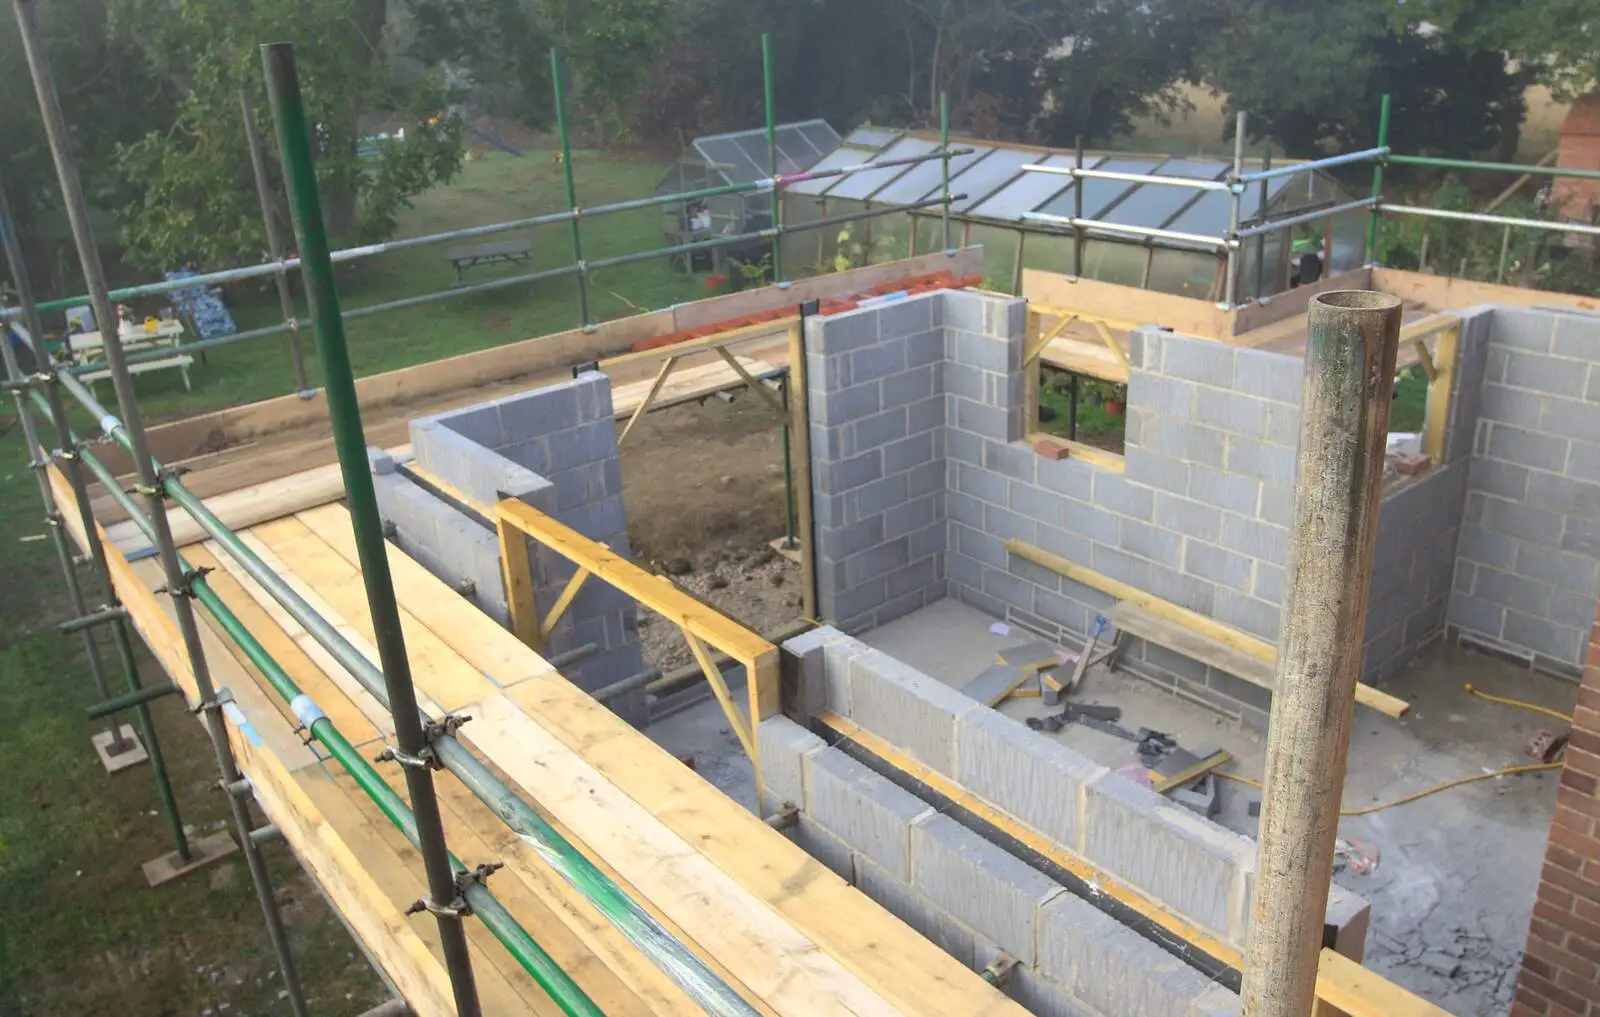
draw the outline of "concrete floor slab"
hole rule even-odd
[[[1507,1012],[1532,909],[1556,788],[1556,772],[1488,780],[1366,816],[1349,816],[1340,823],[1340,836],[1370,842],[1381,853],[1378,868],[1367,876],[1341,871],[1335,881],[1373,902],[1366,964],[1460,1017],[1497,1017]],[[1486,691],[1569,711],[1577,686],[1456,647],[1437,644],[1397,677],[1388,690],[1413,701],[1412,713],[1399,722],[1363,709],[1356,716],[1344,802],[1347,811],[1387,802],[1461,776],[1527,763],[1521,746],[1532,734],[1557,723],[1540,715],[1471,698],[1461,687],[1469,682]],[[989,631],[995,618],[947,598],[859,638],[957,688],[994,659],[997,651],[1036,640],[1020,629],[1003,636]],[[1073,702],[1115,705],[1123,709],[1122,727],[1164,730],[1190,749],[1220,745],[1236,757],[1230,770],[1259,780],[1265,753],[1265,736],[1130,676],[1095,667]],[[1137,764],[1131,743],[1073,723],[1052,737],[1112,768]],[[1231,781],[1223,786],[1219,823],[1254,837],[1259,821],[1247,813],[1260,794]],[[1057,712],[1036,699],[1011,699],[1000,710],[1018,719]]]

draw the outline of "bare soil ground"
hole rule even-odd
[[[620,451],[633,554],[645,566],[668,574],[682,587],[761,634],[771,632],[802,614],[799,569],[768,546],[785,532],[781,427],[762,403],[745,393],[730,404],[714,398],[653,413],[640,422]],[[647,662],[668,670],[689,663],[692,658],[676,627],[641,610],[641,633]]]

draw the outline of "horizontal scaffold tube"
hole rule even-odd
[[[347,263],[381,254],[524,229],[726,195],[771,190],[805,182],[944,158],[946,153],[940,150],[930,153],[825,170],[803,172],[771,178],[548,213],[532,217],[343,249],[330,254],[334,264]],[[299,258],[289,258],[178,279],[171,279],[110,291],[111,300],[121,301],[165,294],[178,290],[219,285],[279,274],[301,268]],[[88,301],[89,297],[81,295],[39,303],[39,312],[65,310]],[[0,321],[21,316],[19,308],[0,308]],[[950,149],[950,156],[973,154],[973,148]],[[479,291],[468,286],[442,295]],[[657,257],[678,249],[672,248],[650,254]],[[277,334],[258,329],[254,335]],[[276,331],[287,331],[286,324]]]
[[[287,703],[308,734],[316,738],[414,847],[421,847],[411,810],[267,651],[200,574],[183,561],[195,597]],[[499,902],[472,871],[452,854],[449,861],[459,875],[464,900],[519,964],[569,1017],[605,1017],[602,1012]],[[108,488],[148,539],[155,540],[155,530],[139,505],[113,483]],[[84,462],[104,481],[111,473],[90,452],[80,452]]]
[[[343,311],[342,319],[349,320],[473,294],[586,273],[599,269],[677,255],[822,228],[903,212],[907,213],[943,203],[947,199],[940,197],[902,205],[888,205],[862,211],[840,214],[806,222],[797,226],[782,226],[688,243],[667,248],[618,256],[507,277]],[[195,352],[288,332],[291,326],[287,322],[253,330],[182,345],[181,352]],[[127,363],[133,364],[170,358],[174,353],[171,347],[127,355]],[[97,364],[83,364],[70,369],[77,374],[99,369]],[[297,326],[302,329],[310,327],[310,319],[298,319]],[[965,199],[966,194],[950,195],[952,201]]]
[[[758,1012],[562,836],[451,735],[442,735],[432,744],[441,763],[607,918],[625,937],[709,1014],[757,1017]],[[265,590],[384,707],[390,704],[381,671],[354,647],[169,472],[161,468],[164,489],[240,567]],[[102,433],[131,454],[129,438],[121,422],[107,412],[83,383],[65,372],[58,372],[63,387],[98,418]],[[87,453],[83,457],[114,497],[122,493],[114,474]],[[142,519],[131,500],[118,499],[132,517]]]

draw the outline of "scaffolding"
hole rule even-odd
[[[6,340],[4,386],[14,396],[75,614],[62,628],[82,632],[100,702],[88,712],[109,719],[108,739],[122,738],[116,715],[133,710],[173,836],[175,865],[199,864],[187,839],[148,712],[148,702],[180,691],[174,682],[142,688],[134,663],[127,611],[118,604],[101,529],[90,506],[88,484],[97,480],[150,542],[160,562],[199,701],[191,705],[208,732],[230,808],[234,839],[244,851],[291,1008],[301,1017],[309,1013],[261,850],[277,831],[254,827],[247,805],[252,785],[242,774],[225,731],[225,702],[210,678],[195,607],[203,608],[289,706],[302,734],[326,750],[423,857],[428,892],[410,910],[434,915],[457,1013],[482,1014],[465,934],[468,918],[480,920],[564,1014],[597,1017],[602,1011],[497,900],[487,883],[497,864],[462,862],[447,847],[432,775],[434,767],[449,771],[595,908],[621,935],[708,1014],[751,1017],[758,1011],[456,739],[457,716],[428,716],[418,706],[366,453],[366,443],[343,326],[346,319],[545,278],[576,276],[580,284],[580,322],[592,330],[587,276],[597,268],[753,240],[777,242],[786,229],[779,214],[771,227],[596,261],[582,258],[582,218],[724,194],[775,194],[797,179],[849,174],[849,169],[785,175],[777,173],[769,43],[763,46],[767,78],[769,174],[758,179],[588,208],[578,206],[562,99],[559,55],[552,53],[569,210],[534,218],[331,252],[318,198],[310,135],[292,44],[263,45],[261,54],[300,256],[284,259],[276,235],[269,240],[274,258],[260,265],[111,291],[106,281],[32,0],[12,0],[89,294],[43,304],[35,300],[6,209],[0,203],[0,231],[21,304],[0,314],[0,323],[21,319],[34,357],[33,373],[25,375]],[[200,500],[167,465],[152,457],[129,369],[142,358],[126,354],[114,323],[113,301],[265,276],[275,279],[287,318],[282,325],[193,344],[194,350],[289,333],[298,392],[309,395],[297,337],[308,326],[315,337],[380,663],[376,666]],[[206,576],[180,554],[167,519],[166,500],[174,502],[393,717],[395,741],[386,755],[403,768],[409,805],[385,781],[223,600]],[[390,251],[541,224],[570,223],[574,263],[562,268],[346,311],[340,307],[333,265]],[[40,313],[87,301],[103,324],[106,368],[116,390],[116,413],[103,406],[71,366],[51,360]],[[93,606],[77,583],[52,482],[68,481],[104,600]],[[113,696],[93,634],[101,626],[111,627],[129,692]],[[131,456],[139,478],[131,494],[90,446],[105,441]],[[294,315],[288,288],[289,273],[298,271],[311,313],[307,320]],[[99,435],[92,438],[72,430],[68,397],[97,422]],[[838,225],[901,210],[887,209],[833,217]],[[265,187],[258,140],[251,141],[258,186]],[[948,160],[954,152],[946,146],[917,160]],[[42,436],[35,413],[54,428],[54,441]],[[948,192],[915,207],[950,203]],[[240,97],[247,124],[252,118],[248,94]]]

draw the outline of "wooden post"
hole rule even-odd
[[[1401,300],[1383,293],[1335,290],[1318,296],[1310,303],[1299,464],[1289,565],[1289,593],[1280,637],[1279,670],[1269,726],[1257,880],[1243,972],[1244,1017],[1303,1017],[1312,1012],[1357,682],[1360,675],[1392,391],[1401,322]]]

